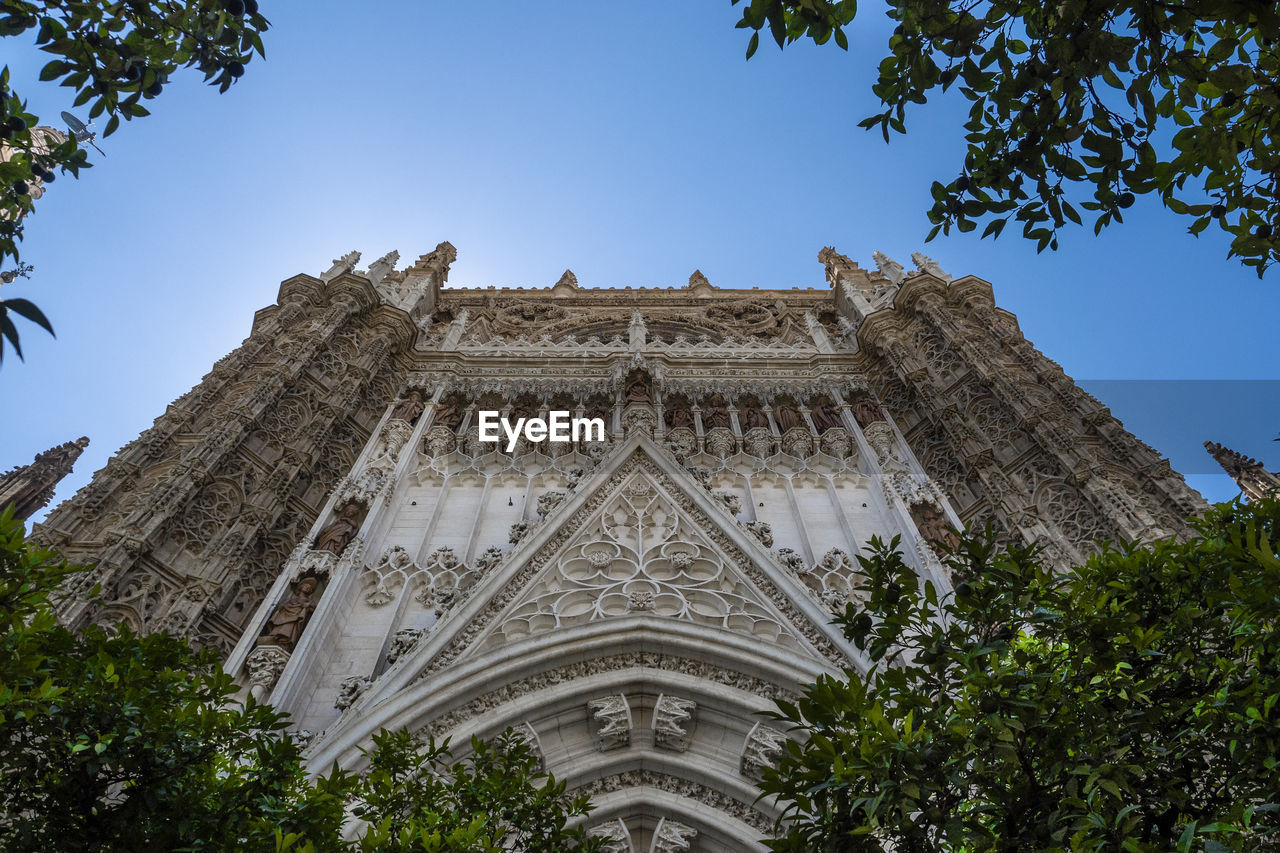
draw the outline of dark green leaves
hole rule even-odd
[[[263,55],[261,35],[268,27],[267,19],[255,11],[232,16],[220,0],[185,0],[175,3],[85,1],[38,3],[8,0],[0,3],[0,36],[27,36],[51,57],[39,72],[39,80],[73,89],[73,102],[81,119],[105,119],[101,135],[112,136],[125,121],[150,114],[140,102],[160,95],[170,76],[185,68],[196,68],[208,83],[226,92],[255,54]],[[17,260],[25,215],[33,209],[33,190],[58,170],[75,175],[88,164],[85,150],[72,138],[66,138],[64,122],[47,116],[45,122],[27,112],[21,98],[9,88],[8,68],[0,72],[0,143],[8,150],[0,165],[0,262]],[[0,357],[6,341],[18,351],[16,332],[9,334],[13,320],[0,321]]]
[[[789,749],[761,786],[788,806],[785,836],[770,845],[776,850],[1059,851],[1267,850],[1280,822],[1280,705],[1280,501],[1221,505],[1208,513],[1191,540],[1106,550],[1083,566],[1057,573],[1044,566],[1033,548],[995,548],[990,534],[963,537],[948,562],[957,593],[939,605],[927,585],[921,588],[895,548],[874,540],[861,560],[863,606],[853,605],[838,620],[850,639],[876,662],[869,674],[820,678],[796,703],[780,704],[776,717],[798,728],[805,740]]]
[[[1262,273],[1280,258],[1280,50],[1280,13],[1275,5],[1235,0],[1197,0],[1173,5],[1143,0],[1114,3],[1085,0],[1046,4],[998,0],[964,3],[949,0],[890,0],[887,16],[898,23],[872,89],[886,108],[859,125],[905,133],[905,107],[924,102],[935,89],[955,87],[972,104],[967,130],[966,188],[950,183],[930,214],[933,234],[972,230],[985,219],[984,237],[1001,233],[989,223],[1013,218],[1040,250],[1056,247],[1059,229],[1068,221],[1083,225],[1079,210],[1092,212],[1095,233],[1121,218],[1135,195],[1152,194],[1173,211],[1191,217],[1190,233],[1197,235],[1213,223],[1230,236],[1230,253]],[[843,29],[854,19],[855,4],[817,0],[754,0],[737,25],[759,31],[767,24],[780,45],[806,37],[823,44],[831,35],[844,48]],[[1198,210],[1204,204],[1221,206],[1218,216]]]

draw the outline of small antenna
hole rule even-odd
[[[88,126],[74,115],[66,110],[60,113],[63,120],[67,125],[68,129],[77,142],[87,142],[92,146],[101,154],[105,157],[105,153],[92,141],[96,138],[97,134],[90,130]]]

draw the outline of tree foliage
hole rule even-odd
[[[257,0],[186,0],[167,2],[133,0],[0,0],[0,38],[33,34],[35,43],[51,57],[41,70],[38,80],[72,89],[75,107],[87,106],[89,119],[105,119],[104,137],[112,135],[124,121],[150,114],[143,103],[160,95],[173,74],[184,68],[194,68],[223,93],[241,76],[254,54],[263,55],[262,35],[269,23],[259,12]],[[0,243],[0,262],[18,263],[24,216],[33,209],[32,189],[66,173],[76,176],[90,166],[85,149],[68,133],[61,140],[38,128],[41,120],[11,86],[8,66],[0,70]],[[9,311],[49,328],[47,320],[27,300],[0,300],[0,357],[6,338],[21,358],[18,339]]]
[[[567,798],[563,784],[538,771],[536,756],[521,736],[509,730],[492,743],[473,739],[470,756],[454,762],[446,743],[421,746],[406,732],[375,735],[365,774],[336,769],[312,779],[303,766],[297,743],[284,732],[288,718],[248,697],[243,704],[233,698],[239,689],[211,651],[193,652],[185,641],[165,634],[137,635],[122,626],[113,634],[94,626],[75,634],[57,623],[49,599],[76,568],[28,542],[10,507],[0,513],[0,849],[7,851],[295,851],[449,851],[455,853],[594,851],[598,842],[584,842],[582,828],[566,829],[567,822],[588,812],[586,797]],[[365,821],[361,827],[346,827],[348,812]]]
[[[1033,548],[994,549],[990,537],[965,536],[948,564],[961,581],[953,597],[941,601],[930,583],[921,588],[895,545],[877,541],[862,562],[868,604],[837,619],[846,635],[875,662],[870,676],[823,677],[794,704],[780,703],[779,716],[804,733],[804,744],[793,743],[762,786],[788,804],[787,833],[773,848],[797,851],[1207,851],[1271,849],[1280,841],[1280,557],[1280,501],[1253,505],[1223,504],[1210,511],[1191,540],[1103,551],[1081,567],[1057,574],[1042,564]]]
[[[1138,195],[1155,194],[1167,208],[1190,218],[1189,232],[1197,235],[1213,222],[1230,236],[1230,253],[1262,274],[1280,254],[1280,7],[1246,0],[1161,0],[1026,2],[1019,0],[889,0],[887,15],[897,23],[872,89],[885,109],[861,122],[863,127],[906,133],[906,108],[954,85],[970,103],[966,153],[957,177],[932,183],[931,238],[954,227],[965,233],[986,222],[981,236],[998,236],[1011,220],[1041,249],[1056,248],[1059,229],[1092,216],[1095,233],[1123,217]],[[849,47],[844,28],[856,18],[857,0],[748,0],[738,26],[754,30],[746,54],[753,55],[766,28],[780,47],[803,38]]]

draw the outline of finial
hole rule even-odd
[[[561,287],[578,288],[578,280],[575,274],[567,268],[554,285],[554,287]]]
[[[873,252],[873,259],[881,275],[894,284],[900,284],[906,277],[906,273],[904,268],[900,263],[877,250]]]
[[[354,250],[333,260],[331,268],[320,276],[322,281],[328,281],[339,276],[353,271],[361,256],[360,252]]]
[[[911,257],[917,268],[921,272],[932,275],[946,283],[950,283],[953,280],[951,275],[945,272],[936,261],[920,252],[913,252]]]
[[[700,270],[696,269],[690,276],[688,282],[688,286],[691,288],[703,286],[708,287],[712,286],[704,274]]]

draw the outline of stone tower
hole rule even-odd
[[[787,738],[759,714],[822,673],[866,672],[867,661],[828,623],[856,594],[859,554],[871,536],[898,537],[919,577],[945,591],[951,582],[937,554],[964,523],[994,524],[1006,538],[1042,543],[1064,565],[1092,551],[1095,539],[1177,536],[1202,502],[1169,467],[1029,343],[980,278],[953,279],[922,255],[911,271],[877,252],[875,272],[828,248],[820,254],[829,288],[722,291],[696,272],[682,288],[585,290],[570,271],[546,289],[442,289],[454,251],[445,243],[404,271],[391,255],[356,273],[354,253],[319,277],[300,275],[283,282],[277,304],[258,313],[251,336],[43,525],[39,535],[76,559],[96,558],[105,602],[90,608],[69,589],[63,613],[70,622],[127,620],[142,631],[169,628],[218,646],[245,690],[289,712],[307,741],[311,767],[360,766],[360,750],[381,727],[452,736],[455,744],[515,727],[527,736],[551,772],[594,799],[591,829],[618,850],[758,851],[777,811],[753,786]],[[482,440],[481,412],[499,412],[513,422],[564,412],[604,422],[604,434],[556,444],[526,434],[511,447]]]

